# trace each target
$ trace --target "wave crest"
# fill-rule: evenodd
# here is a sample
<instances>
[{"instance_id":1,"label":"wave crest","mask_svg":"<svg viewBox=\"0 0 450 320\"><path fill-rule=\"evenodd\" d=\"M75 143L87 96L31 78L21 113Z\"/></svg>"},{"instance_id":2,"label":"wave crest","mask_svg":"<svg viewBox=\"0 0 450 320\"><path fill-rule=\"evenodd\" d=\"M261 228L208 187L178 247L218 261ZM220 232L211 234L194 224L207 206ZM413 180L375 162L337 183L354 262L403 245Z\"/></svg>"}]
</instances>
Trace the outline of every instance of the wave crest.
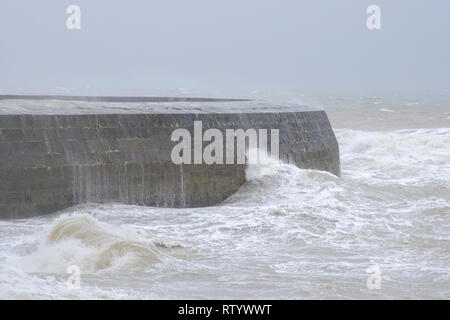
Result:
<instances>
[{"instance_id":1,"label":"wave crest","mask_svg":"<svg viewBox=\"0 0 450 320\"><path fill-rule=\"evenodd\" d=\"M82 273L93 273L104 270L109 271L124 271L132 269L148 267L159 261L161 253L157 249L160 243L155 243L149 238L132 230L119 227L99 221L91 216L74 214L62 217L55 221L37 251L25 258L28 271L35 272L46 272L57 273L66 272L68 265L76 265L80 267Z\"/></svg>"}]
</instances>

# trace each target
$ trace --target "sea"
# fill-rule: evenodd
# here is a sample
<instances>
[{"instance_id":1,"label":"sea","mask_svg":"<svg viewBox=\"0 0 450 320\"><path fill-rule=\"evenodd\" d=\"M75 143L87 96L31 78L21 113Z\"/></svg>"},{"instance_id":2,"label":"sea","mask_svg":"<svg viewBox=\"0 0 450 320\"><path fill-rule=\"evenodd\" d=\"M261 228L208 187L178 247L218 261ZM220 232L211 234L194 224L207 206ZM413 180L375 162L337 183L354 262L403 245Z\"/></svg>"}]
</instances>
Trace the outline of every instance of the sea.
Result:
<instances>
[{"instance_id":1,"label":"sea","mask_svg":"<svg viewBox=\"0 0 450 320\"><path fill-rule=\"evenodd\" d=\"M450 299L450 95L419 95L299 94L272 97L276 103L282 100L319 107L326 110L339 144L341 163L341 177L322 171L301 169L293 165L275 161L270 162L270 171L250 165L246 171L247 181L238 192L219 205L209 207L180 209L136 206L117 203L79 205L53 214L24 219L0 220L0 299Z\"/></svg>"}]
</instances>

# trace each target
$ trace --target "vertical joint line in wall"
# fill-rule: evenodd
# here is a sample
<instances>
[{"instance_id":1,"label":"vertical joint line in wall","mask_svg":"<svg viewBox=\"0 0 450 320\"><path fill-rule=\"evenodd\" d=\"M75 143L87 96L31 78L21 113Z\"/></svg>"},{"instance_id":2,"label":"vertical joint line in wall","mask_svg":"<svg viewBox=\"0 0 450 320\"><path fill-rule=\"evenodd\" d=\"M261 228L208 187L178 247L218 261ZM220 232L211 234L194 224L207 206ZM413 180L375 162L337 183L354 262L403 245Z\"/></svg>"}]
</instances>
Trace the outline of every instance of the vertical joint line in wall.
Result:
<instances>
[{"instance_id":1,"label":"vertical joint line in wall","mask_svg":"<svg viewBox=\"0 0 450 320\"><path fill-rule=\"evenodd\" d=\"M144 165L145 164L141 163L142 174L141 179L141 204L143 205L145 204L144 195L144 188L145 176L145 172Z\"/></svg>"},{"instance_id":2,"label":"vertical joint line in wall","mask_svg":"<svg viewBox=\"0 0 450 320\"><path fill-rule=\"evenodd\" d=\"M184 188L184 174L183 163L181 163L180 168L181 186L181 195L182 207L186 207L185 191Z\"/></svg>"},{"instance_id":3,"label":"vertical joint line in wall","mask_svg":"<svg viewBox=\"0 0 450 320\"><path fill-rule=\"evenodd\" d=\"M126 198L126 202L129 203L128 198L129 200L128 193L129 195L128 182L128 174L127 169L128 165L128 161L125 161L125 178L126 192L125 196Z\"/></svg>"}]
</instances>

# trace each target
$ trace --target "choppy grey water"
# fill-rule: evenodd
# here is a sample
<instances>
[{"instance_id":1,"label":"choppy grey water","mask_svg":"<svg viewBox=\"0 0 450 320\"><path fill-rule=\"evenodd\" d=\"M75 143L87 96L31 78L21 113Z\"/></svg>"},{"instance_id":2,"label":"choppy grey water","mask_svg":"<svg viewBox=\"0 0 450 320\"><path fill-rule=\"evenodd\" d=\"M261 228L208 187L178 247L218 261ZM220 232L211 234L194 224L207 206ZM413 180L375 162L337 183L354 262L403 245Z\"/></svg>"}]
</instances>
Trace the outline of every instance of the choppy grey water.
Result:
<instances>
[{"instance_id":1,"label":"choppy grey water","mask_svg":"<svg viewBox=\"0 0 450 320\"><path fill-rule=\"evenodd\" d=\"M329 96L289 97L326 108L340 145L342 177L314 170L303 170L288 164L272 163L273 175L262 175L255 166L247 170L248 183L236 194L219 206L193 209L172 209L110 204L86 204L55 214L31 219L0 221L0 299L98 298L117 299L226 298L254 299L271 298L300 299L355 299L450 298L450 97L425 96L421 97ZM79 289L68 289L66 272L69 265L78 265L82 271ZM366 269L371 266L379 267L381 280L379 289L368 289Z\"/></svg>"}]
</instances>

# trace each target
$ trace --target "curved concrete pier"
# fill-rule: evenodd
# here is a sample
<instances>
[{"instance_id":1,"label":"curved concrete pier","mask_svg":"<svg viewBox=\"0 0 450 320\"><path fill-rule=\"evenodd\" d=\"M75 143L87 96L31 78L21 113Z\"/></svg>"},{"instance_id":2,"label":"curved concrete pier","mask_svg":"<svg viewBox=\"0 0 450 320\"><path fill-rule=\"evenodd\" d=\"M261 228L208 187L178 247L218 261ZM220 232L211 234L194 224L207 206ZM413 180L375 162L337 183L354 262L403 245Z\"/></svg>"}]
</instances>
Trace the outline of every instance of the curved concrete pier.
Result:
<instances>
[{"instance_id":1,"label":"curved concrete pier","mask_svg":"<svg viewBox=\"0 0 450 320\"><path fill-rule=\"evenodd\" d=\"M338 145L325 111L297 105L276 105L259 101L193 98L100 97L17 96L0 96L0 218L17 218L49 213L83 202L115 202L153 206L188 207L205 206L217 204L238 190L245 181L245 165L191 164L175 165L171 159L171 150L177 142L171 142L171 133L178 128L184 128L193 133L194 121L202 121L203 129L215 128L223 132L227 129L279 129L279 150L281 159L303 168L325 170L339 176L340 165Z\"/></svg>"}]
</instances>

